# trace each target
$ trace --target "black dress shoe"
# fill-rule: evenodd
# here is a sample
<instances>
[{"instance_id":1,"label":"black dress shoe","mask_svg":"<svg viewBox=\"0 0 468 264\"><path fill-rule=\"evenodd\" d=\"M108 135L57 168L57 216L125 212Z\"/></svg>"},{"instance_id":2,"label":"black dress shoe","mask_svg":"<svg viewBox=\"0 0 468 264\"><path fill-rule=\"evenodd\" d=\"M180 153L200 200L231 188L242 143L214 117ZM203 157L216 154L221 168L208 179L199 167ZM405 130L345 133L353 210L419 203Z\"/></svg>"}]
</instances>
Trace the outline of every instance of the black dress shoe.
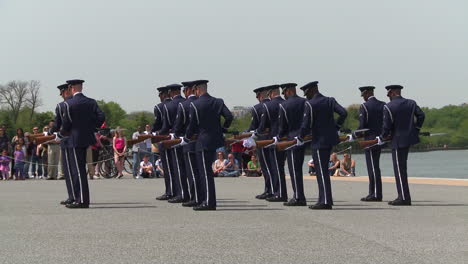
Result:
<instances>
[{"instance_id":1,"label":"black dress shoe","mask_svg":"<svg viewBox=\"0 0 468 264\"><path fill-rule=\"evenodd\" d=\"M182 203L187 202L187 200L182 198L183 197L178 196L173 198L172 198L167 201L170 203Z\"/></svg>"},{"instance_id":2,"label":"black dress shoe","mask_svg":"<svg viewBox=\"0 0 468 264\"><path fill-rule=\"evenodd\" d=\"M60 202L61 205L65 205L72 204L74 201L70 199L66 199L68 200L64 200Z\"/></svg>"},{"instance_id":3,"label":"black dress shoe","mask_svg":"<svg viewBox=\"0 0 468 264\"><path fill-rule=\"evenodd\" d=\"M158 197L156 197L156 200L162 200L160 201L167 200L171 199L171 196L166 194L164 194Z\"/></svg>"},{"instance_id":4,"label":"black dress shoe","mask_svg":"<svg viewBox=\"0 0 468 264\"><path fill-rule=\"evenodd\" d=\"M294 199L291 199L287 202L286 202L282 205L287 206L306 206L307 204L305 200L300 201L293 198Z\"/></svg>"},{"instance_id":5,"label":"black dress shoe","mask_svg":"<svg viewBox=\"0 0 468 264\"><path fill-rule=\"evenodd\" d=\"M269 194L265 192L261 194L260 194L255 197L257 199L262 199L260 200L265 199L266 199Z\"/></svg>"},{"instance_id":6,"label":"black dress shoe","mask_svg":"<svg viewBox=\"0 0 468 264\"><path fill-rule=\"evenodd\" d=\"M272 196L265 199L268 201L271 202L287 202L287 198L286 197Z\"/></svg>"},{"instance_id":7,"label":"black dress shoe","mask_svg":"<svg viewBox=\"0 0 468 264\"><path fill-rule=\"evenodd\" d=\"M308 209L319 210L330 210L332 209L332 205L326 204L316 204L308 207L310 208Z\"/></svg>"},{"instance_id":8,"label":"black dress shoe","mask_svg":"<svg viewBox=\"0 0 468 264\"><path fill-rule=\"evenodd\" d=\"M73 203L66 205L67 208L74 209L80 209L89 208L89 205L87 204L73 202Z\"/></svg>"},{"instance_id":9,"label":"black dress shoe","mask_svg":"<svg viewBox=\"0 0 468 264\"><path fill-rule=\"evenodd\" d=\"M388 204L394 206L409 206L411 205L411 201L409 200L405 200L397 199L393 201L389 201Z\"/></svg>"},{"instance_id":10,"label":"black dress shoe","mask_svg":"<svg viewBox=\"0 0 468 264\"><path fill-rule=\"evenodd\" d=\"M361 201L370 202L381 202L382 200L382 198L371 197L367 196L369 197L365 197L361 199Z\"/></svg>"},{"instance_id":11,"label":"black dress shoe","mask_svg":"<svg viewBox=\"0 0 468 264\"><path fill-rule=\"evenodd\" d=\"M212 211L216 210L216 207L210 206L205 203L203 203L197 206L193 207L193 210L198 211Z\"/></svg>"},{"instance_id":12,"label":"black dress shoe","mask_svg":"<svg viewBox=\"0 0 468 264\"><path fill-rule=\"evenodd\" d=\"M193 200L192 201L186 202L182 204L182 206L187 207L194 207L198 205L197 201Z\"/></svg>"}]
</instances>

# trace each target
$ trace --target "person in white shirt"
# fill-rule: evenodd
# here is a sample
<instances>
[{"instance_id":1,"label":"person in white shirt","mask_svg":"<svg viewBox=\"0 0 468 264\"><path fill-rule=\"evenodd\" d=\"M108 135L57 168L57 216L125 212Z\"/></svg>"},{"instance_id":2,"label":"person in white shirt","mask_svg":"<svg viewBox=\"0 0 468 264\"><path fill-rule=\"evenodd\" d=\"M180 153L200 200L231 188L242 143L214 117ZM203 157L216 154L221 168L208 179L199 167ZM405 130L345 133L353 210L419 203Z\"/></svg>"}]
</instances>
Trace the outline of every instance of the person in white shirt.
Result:
<instances>
[{"instance_id":1,"label":"person in white shirt","mask_svg":"<svg viewBox=\"0 0 468 264\"><path fill-rule=\"evenodd\" d=\"M155 174L156 178L163 177L164 177L164 172L162 166L161 159L158 159L155 163Z\"/></svg>"},{"instance_id":2,"label":"person in white shirt","mask_svg":"<svg viewBox=\"0 0 468 264\"><path fill-rule=\"evenodd\" d=\"M143 160L140 164L139 169L139 176L135 177L138 179L145 178L149 178L153 176L153 170L154 172L153 165L149 160L149 156L147 155L146 154L143 158Z\"/></svg>"},{"instance_id":3,"label":"person in white shirt","mask_svg":"<svg viewBox=\"0 0 468 264\"><path fill-rule=\"evenodd\" d=\"M138 172L138 167L140 163L141 159L141 153L140 148L143 147L142 151L143 150L146 148L146 143L142 142L140 143L135 144L132 146L133 162L133 177L136 177ZM139 134L140 135L143 135L143 131L140 125L137 127L137 131L133 133L132 138L133 139L138 139Z\"/></svg>"},{"instance_id":4,"label":"person in white shirt","mask_svg":"<svg viewBox=\"0 0 468 264\"><path fill-rule=\"evenodd\" d=\"M310 176L316 175L316 173L314 163L312 158L307 164L308 164L309 169L308 171Z\"/></svg>"},{"instance_id":5,"label":"person in white shirt","mask_svg":"<svg viewBox=\"0 0 468 264\"><path fill-rule=\"evenodd\" d=\"M154 153L152 153L152 141L151 139L147 139L144 141L145 151L145 155L149 155L149 159L152 164L154 164L156 159ZM152 129L150 125L148 123L145 127L145 131L143 133L146 135L152 134Z\"/></svg>"}]
</instances>

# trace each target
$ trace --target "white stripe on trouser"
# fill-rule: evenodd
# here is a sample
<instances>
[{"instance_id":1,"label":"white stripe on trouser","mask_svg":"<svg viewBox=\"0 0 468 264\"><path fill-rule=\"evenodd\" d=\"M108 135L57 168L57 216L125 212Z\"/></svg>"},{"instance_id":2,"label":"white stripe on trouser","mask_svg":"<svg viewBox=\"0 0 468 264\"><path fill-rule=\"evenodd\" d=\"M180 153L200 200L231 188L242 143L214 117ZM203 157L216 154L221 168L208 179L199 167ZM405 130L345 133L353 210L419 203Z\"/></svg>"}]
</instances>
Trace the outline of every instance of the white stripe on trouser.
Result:
<instances>
[{"instance_id":1,"label":"white stripe on trouser","mask_svg":"<svg viewBox=\"0 0 468 264\"><path fill-rule=\"evenodd\" d=\"M297 184L297 179L295 170L294 157L293 150L289 150L291 151L291 161L292 165L293 173L295 188L295 195L297 200L299 200L298 194L296 193L298 193Z\"/></svg>"},{"instance_id":2,"label":"white stripe on trouser","mask_svg":"<svg viewBox=\"0 0 468 264\"><path fill-rule=\"evenodd\" d=\"M185 198L185 196L182 185L180 168L178 158L177 152L175 148L173 148L176 161L177 168L179 179L181 192L182 194L182 198Z\"/></svg>"},{"instance_id":3,"label":"white stripe on trouser","mask_svg":"<svg viewBox=\"0 0 468 264\"><path fill-rule=\"evenodd\" d=\"M377 195L377 186L376 179L375 170L373 158L373 154L372 149L370 149L370 153L371 163L373 171L374 179L374 194L375 198L379 197Z\"/></svg>"},{"instance_id":4,"label":"white stripe on trouser","mask_svg":"<svg viewBox=\"0 0 468 264\"><path fill-rule=\"evenodd\" d=\"M396 158L398 173L400 181L401 192L403 200L405 200L404 192L403 187L401 175L399 161L398 155L398 151L399 150L395 149L396 154Z\"/></svg>"},{"instance_id":5,"label":"white stripe on trouser","mask_svg":"<svg viewBox=\"0 0 468 264\"><path fill-rule=\"evenodd\" d=\"M81 179L81 174L78 163L77 159L76 150L77 149L73 148L75 158L76 168L78 172L78 176L80 187L80 191L81 203L83 203L83 191Z\"/></svg>"},{"instance_id":6,"label":"white stripe on trouser","mask_svg":"<svg viewBox=\"0 0 468 264\"><path fill-rule=\"evenodd\" d=\"M194 188L195 190L195 197L197 204L199 200L198 197L198 192L196 184L196 182L193 169L190 156L190 153L187 153L187 156L189 163L192 176Z\"/></svg>"},{"instance_id":7,"label":"white stripe on trouser","mask_svg":"<svg viewBox=\"0 0 468 264\"><path fill-rule=\"evenodd\" d=\"M202 151L202 156L204 172L205 176L206 184L206 201L208 205L209 203L209 195L208 180L206 168L204 153L204 151Z\"/></svg>"},{"instance_id":8,"label":"white stripe on trouser","mask_svg":"<svg viewBox=\"0 0 468 264\"><path fill-rule=\"evenodd\" d=\"M76 200L76 197L75 196L73 182L71 177L71 173L70 164L68 156L68 151L65 149L64 149L66 161L67 165L66 166L68 170L68 176L71 187L72 195L73 195L73 199Z\"/></svg>"},{"instance_id":9,"label":"white stripe on trouser","mask_svg":"<svg viewBox=\"0 0 468 264\"><path fill-rule=\"evenodd\" d=\"M173 195L172 180L172 175L171 171L170 166L171 165L168 158L168 153L167 155L168 150L165 150L166 161L169 175L170 189L171 196Z\"/></svg>"},{"instance_id":10,"label":"white stripe on trouser","mask_svg":"<svg viewBox=\"0 0 468 264\"><path fill-rule=\"evenodd\" d=\"M276 165L278 176L279 185L279 189L280 197L284 197L282 196L282 192L280 175L279 165L277 159L276 150L277 149L273 150L274 154L274 157Z\"/></svg>"},{"instance_id":11,"label":"white stripe on trouser","mask_svg":"<svg viewBox=\"0 0 468 264\"><path fill-rule=\"evenodd\" d=\"M266 161L264 150L265 149L261 148L263 160L264 160L265 166L268 173L268 177L270 178L271 192L274 193L273 184L270 171L268 165Z\"/></svg>"},{"instance_id":12,"label":"white stripe on trouser","mask_svg":"<svg viewBox=\"0 0 468 264\"><path fill-rule=\"evenodd\" d=\"M326 188L324 180L324 173L321 162L320 154L318 149L317 148L317 153L319 161L320 168L322 180L323 188L324 190L325 204L327 204L327 197Z\"/></svg>"}]
</instances>

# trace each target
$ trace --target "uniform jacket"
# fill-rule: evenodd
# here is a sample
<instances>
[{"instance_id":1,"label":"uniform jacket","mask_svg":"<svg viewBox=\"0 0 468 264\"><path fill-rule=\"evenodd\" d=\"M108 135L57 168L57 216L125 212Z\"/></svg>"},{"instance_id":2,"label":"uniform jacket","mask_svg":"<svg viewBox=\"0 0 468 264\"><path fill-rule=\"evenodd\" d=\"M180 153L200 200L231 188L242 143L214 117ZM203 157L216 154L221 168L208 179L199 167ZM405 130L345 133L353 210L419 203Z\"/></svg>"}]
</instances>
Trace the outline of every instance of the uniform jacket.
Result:
<instances>
[{"instance_id":1,"label":"uniform jacket","mask_svg":"<svg viewBox=\"0 0 468 264\"><path fill-rule=\"evenodd\" d=\"M405 148L415 144L419 143L419 131L424 123L425 115L423 111L419 107L415 101L398 96L384 106L383 117L383 125L382 138L392 137L392 148Z\"/></svg>"},{"instance_id":2,"label":"uniform jacket","mask_svg":"<svg viewBox=\"0 0 468 264\"><path fill-rule=\"evenodd\" d=\"M360 106L359 115L359 129L370 129L365 134L364 139L368 140L373 139L382 134L383 116L383 111L385 103L379 100L374 97L371 97L365 102Z\"/></svg>"},{"instance_id":3,"label":"uniform jacket","mask_svg":"<svg viewBox=\"0 0 468 264\"><path fill-rule=\"evenodd\" d=\"M155 121L153 125L152 132L154 132L158 131L162 128L163 122L163 111L164 103L162 102L156 105L155 104L154 111Z\"/></svg>"},{"instance_id":4,"label":"uniform jacket","mask_svg":"<svg viewBox=\"0 0 468 264\"><path fill-rule=\"evenodd\" d=\"M336 101L333 97L326 97L319 93L310 100L306 101L302 124L301 127L301 137L312 135L312 148L319 149L325 149L333 147L339 143L338 131L344 122L347 116L347 111L339 104ZM339 115L338 119L335 122L334 113Z\"/></svg>"},{"instance_id":5,"label":"uniform jacket","mask_svg":"<svg viewBox=\"0 0 468 264\"><path fill-rule=\"evenodd\" d=\"M174 96L171 100L164 104L163 109L164 116L163 120L163 124L161 130L160 129L160 134L165 135L165 134L174 133L174 125L176 120L177 112L179 106L180 105L178 104L186 100L180 95Z\"/></svg>"},{"instance_id":6,"label":"uniform jacket","mask_svg":"<svg viewBox=\"0 0 468 264\"><path fill-rule=\"evenodd\" d=\"M233 116L222 99L215 98L206 93L202 95L196 100L191 103L189 118L189 123L186 134L186 138L192 138L198 132L198 138L196 142L196 151L202 151L206 150L213 151L224 145L224 139L223 132L228 128L229 128L233 120ZM221 127L221 116L224 116L224 123Z\"/></svg>"},{"instance_id":7,"label":"uniform jacket","mask_svg":"<svg viewBox=\"0 0 468 264\"><path fill-rule=\"evenodd\" d=\"M294 137L299 136L303 119L303 115L300 113L304 113L304 110L306 99L295 95L290 97L280 104L279 121L279 125L278 138L287 137L292 140Z\"/></svg>"},{"instance_id":8,"label":"uniform jacket","mask_svg":"<svg viewBox=\"0 0 468 264\"><path fill-rule=\"evenodd\" d=\"M273 98L269 101L263 104L264 106L264 110L262 114L260 123L258 128L256 131L260 134L264 134L268 128L269 129L268 138L271 138L277 136L279 131L279 118L280 104L284 102L284 99L279 96Z\"/></svg>"},{"instance_id":9,"label":"uniform jacket","mask_svg":"<svg viewBox=\"0 0 468 264\"><path fill-rule=\"evenodd\" d=\"M66 97L64 101L57 104L55 111L55 115L54 124L52 128L50 129L50 133L60 132L62 130L62 126L63 122L62 121L64 117L64 114L66 114L67 107L68 107L65 102L73 97ZM62 147L65 147L67 142L68 138L64 138L60 143Z\"/></svg>"},{"instance_id":10,"label":"uniform jacket","mask_svg":"<svg viewBox=\"0 0 468 264\"><path fill-rule=\"evenodd\" d=\"M248 130L246 131L254 131L259 127L261 119L261 117L263 114L265 110L264 104L270 101L270 99L264 99L260 102L262 103L257 104L253 107L251 111L252 119ZM267 139L267 137L263 136L259 136L258 140Z\"/></svg>"},{"instance_id":11,"label":"uniform jacket","mask_svg":"<svg viewBox=\"0 0 468 264\"><path fill-rule=\"evenodd\" d=\"M66 108L66 112L62 121L62 126L64 133L70 135L66 143L66 147L73 148L84 148L95 144L96 142L95 132L97 128L101 126L105 120L105 115L98 106L97 102L93 99L87 97L81 93L77 93L71 98L65 101Z\"/></svg>"},{"instance_id":12,"label":"uniform jacket","mask_svg":"<svg viewBox=\"0 0 468 264\"><path fill-rule=\"evenodd\" d=\"M175 122L174 127L174 133L178 136L185 136L189 124L190 108L191 103L198 99L195 95L191 95L184 101L179 103ZM187 145L183 146L183 150L186 152L191 152L195 151L195 142L192 142ZM197 130L195 133L197 134Z\"/></svg>"}]
</instances>

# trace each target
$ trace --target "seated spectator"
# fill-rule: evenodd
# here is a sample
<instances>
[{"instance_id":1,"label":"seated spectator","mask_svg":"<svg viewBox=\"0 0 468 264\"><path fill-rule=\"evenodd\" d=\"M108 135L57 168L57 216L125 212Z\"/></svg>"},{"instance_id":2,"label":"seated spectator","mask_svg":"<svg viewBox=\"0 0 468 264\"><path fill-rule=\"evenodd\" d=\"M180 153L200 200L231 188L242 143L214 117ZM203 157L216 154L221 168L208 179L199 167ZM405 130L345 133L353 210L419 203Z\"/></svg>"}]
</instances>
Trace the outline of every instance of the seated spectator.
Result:
<instances>
[{"instance_id":1,"label":"seated spectator","mask_svg":"<svg viewBox=\"0 0 468 264\"><path fill-rule=\"evenodd\" d=\"M330 176L338 176L338 174L340 166L340 162L338 158L337 159L337 155L334 151L331 155L329 163L329 170Z\"/></svg>"},{"instance_id":2,"label":"seated spectator","mask_svg":"<svg viewBox=\"0 0 468 264\"><path fill-rule=\"evenodd\" d=\"M260 164L255 155L251 155L251 160L247 163L246 176L251 177L257 177L262 175L261 171Z\"/></svg>"},{"instance_id":3,"label":"seated spectator","mask_svg":"<svg viewBox=\"0 0 468 264\"><path fill-rule=\"evenodd\" d=\"M149 160L149 156L147 155L145 155L139 166L139 174L136 178L136 179L147 178L153 177L153 165Z\"/></svg>"},{"instance_id":4,"label":"seated spectator","mask_svg":"<svg viewBox=\"0 0 468 264\"><path fill-rule=\"evenodd\" d=\"M343 159L340 163L341 163L339 173L340 177L341 176L353 177L357 175L355 175L355 160L352 160L350 154L344 152Z\"/></svg>"},{"instance_id":5,"label":"seated spectator","mask_svg":"<svg viewBox=\"0 0 468 264\"><path fill-rule=\"evenodd\" d=\"M233 154L229 154L228 157L227 163L225 164L224 169L220 172L218 174L219 176L226 177L239 177L241 173L240 170L239 162L235 159Z\"/></svg>"},{"instance_id":6,"label":"seated spectator","mask_svg":"<svg viewBox=\"0 0 468 264\"><path fill-rule=\"evenodd\" d=\"M155 173L156 178L163 177L164 177L164 172L162 166L162 162L160 158L155 162L155 168L156 166Z\"/></svg>"},{"instance_id":7,"label":"seated spectator","mask_svg":"<svg viewBox=\"0 0 468 264\"><path fill-rule=\"evenodd\" d=\"M220 172L223 171L224 167L228 160L224 159L224 152L218 152L217 157L218 157L216 161L214 162L212 166L213 172L215 177L218 177Z\"/></svg>"},{"instance_id":8,"label":"seated spectator","mask_svg":"<svg viewBox=\"0 0 468 264\"><path fill-rule=\"evenodd\" d=\"M308 172L310 176L312 176L316 175L315 167L313 159L309 160L307 164L309 168Z\"/></svg>"}]
</instances>

